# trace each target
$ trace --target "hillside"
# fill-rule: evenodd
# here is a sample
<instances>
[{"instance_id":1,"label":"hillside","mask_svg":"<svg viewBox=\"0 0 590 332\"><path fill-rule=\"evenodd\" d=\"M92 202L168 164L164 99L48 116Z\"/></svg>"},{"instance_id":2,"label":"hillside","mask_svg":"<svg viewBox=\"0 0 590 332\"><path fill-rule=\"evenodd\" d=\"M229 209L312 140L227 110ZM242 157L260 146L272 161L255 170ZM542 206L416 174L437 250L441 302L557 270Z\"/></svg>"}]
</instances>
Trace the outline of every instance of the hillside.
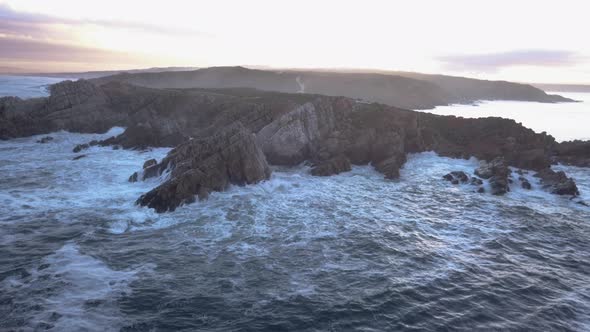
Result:
<instances>
[{"instance_id":1,"label":"hillside","mask_svg":"<svg viewBox=\"0 0 590 332\"><path fill-rule=\"evenodd\" d=\"M556 102L568 102L572 100L556 95L549 95L539 89L529 85L500 81L489 81L439 75L431 75L412 73L386 74L374 73L352 73L317 71L285 70L260 70L241 67L213 67L189 71L123 73L94 79L98 84L112 81L123 82L146 87L159 88L228 88L243 87L271 91L293 93L298 92L320 94L331 96L343 96L410 109L429 109L437 106L458 103L470 103L480 100L509 100L532 101L549 103Z\"/></svg>"}]
</instances>

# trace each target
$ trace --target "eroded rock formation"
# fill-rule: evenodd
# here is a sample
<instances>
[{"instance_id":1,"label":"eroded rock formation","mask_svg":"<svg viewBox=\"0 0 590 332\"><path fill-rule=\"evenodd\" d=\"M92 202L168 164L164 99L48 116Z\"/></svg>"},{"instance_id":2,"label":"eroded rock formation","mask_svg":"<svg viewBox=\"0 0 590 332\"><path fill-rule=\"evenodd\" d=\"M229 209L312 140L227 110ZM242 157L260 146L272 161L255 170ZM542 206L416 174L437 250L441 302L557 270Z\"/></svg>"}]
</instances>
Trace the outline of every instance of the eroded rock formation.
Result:
<instances>
[{"instance_id":1,"label":"eroded rock formation","mask_svg":"<svg viewBox=\"0 0 590 332\"><path fill-rule=\"evenodd\" d=\"M579 192L577 187L573 179L568 177L563 171L556 172L549 168L542 170L535 174L536 177L540 178L542 184L545 189L549 190L552 194L563 195L578 196Z\"/></svg>"},{"instance_id":2,"label":"eroded rock formation","mask_svg":"<svg viewBox=\"0 0 590 332\"><path fill-rule=\"evenodd\" d=\"M590 167L590 141L582 141L579 140L575 141L564 142L559 145L556 150L555 161L567 165L582 167Z\"/></svg>"},{"instance_id":3,"label":"eroded rock formation","mask_svg":"<svg viewBox=\"0 0 590 332\"><path fill-rule=\"evenodd\" d=\"M159 175L166 169L172 169L170 179L140 198L137 203L163 211L170 210L197 195L204 198L211 191L224 189L229 184L255 183L269 177L268 164L293 165L308 161L313 164L312 172L316 175L336 174L350 169L350 165L370 164L387 178L397 178L409 152L434 151L444 156L463 158L474 156L489 163L487 167L492 169L489 177L493 193L499 194L508 191L507 166L541 171L547 170L556 158L560 161L587 158L586 142L557 144L550 135L535 133L512 120L497 118L469 119L416 112L380 104L371 104L344 97L333 97L303 94L286 94L243 89L158 90L114 82L98 85L83 80L75 82L63 82L51 87L51 97L27 100L0 98L0 138L19 137L61 130L90 133L104 132L115 125L127 127L123 134L99 142L95 141L75 147L76 153L94 145L111 145L124 148L140 149L165 146L176 147L167 158L130 177L130 182ZM556 193L569 191L555 188Z\"/></svg>"},{"instance_id":4,"label":"eroded rock formation","mask_svg":"<svg viewBox=\"0 0 590 332\"><path fill-rule=\"evenodd\" d=\"M222 191L231 184L242 185L255 183L269 178L270 170L265 157L255 141L254 135L238 122L226 128L218 134L206 139L199 140L195 139L182 144L174 149L158 164L151 166L145 169L153 168L160 174L166 170L170 170L170 178L159 186L139 198L137 203L154 209L158 212L172 211L181 204L193 202L195 195L202 199L206 198L211 191Z\"/></svg>"}]
</instances>

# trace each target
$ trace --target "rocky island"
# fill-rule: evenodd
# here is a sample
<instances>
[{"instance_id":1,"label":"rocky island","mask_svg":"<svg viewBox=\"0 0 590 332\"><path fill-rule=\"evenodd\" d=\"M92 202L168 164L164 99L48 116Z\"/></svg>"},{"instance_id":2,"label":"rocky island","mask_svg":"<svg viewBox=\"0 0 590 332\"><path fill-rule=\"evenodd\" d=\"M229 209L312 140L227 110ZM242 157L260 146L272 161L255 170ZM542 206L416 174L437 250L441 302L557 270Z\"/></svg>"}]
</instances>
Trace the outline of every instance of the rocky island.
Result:
<instances>
[{"instance_id":1,"label":"rocky island","mask_svg":"<svg viewBox=\"0 0 590 332\"><path fill-rule=\"evenodd\" d=\"M15 97L0 98L0 139L7 139L48 133L62 130L85 133L101 133L116 125L127 128L121 135L72 147L75 153L93 145L120 147L127 149L145 149L151 147L174 147L164 160L147 162L143 169L130 177L132 182L164 174L166 181L137 199L137 204L153 208L159 212L171 211L183 204L206 198L210 192L223 190L231 184L242 185L258 183L270 177L272 165L294 166L303 163L310 163L312 175L327 176L350 170L351 165L371 165L388 179L397 179L409 153L433 151L440 155L456 158L476 157L483 162L471 179L465 174L453 173L444 177L452 183L470 182L484 191L483 181L489 181L492 193L500 195L509 191L513 176L509 167L533 171L541 178L545 188L554 194L575 196L579 193L574 181L562 172L555 172L549 167L558 162L587 167L590 156L589 142L572 142L558 143L549 135L535 132L512 120L497 118L468 119L451 116L442 116L341 96L263 91L249 88L225 87L221 80L212 80L225 88L156 88L139 86L151 81L139 73L143 84L133 85L140 79L127 75L91 80L66 81L50 86L50 97L23 100ZM545 95L548 101L561 101L561 97ZM520 179L523 187L530 187L524 180ZM175 72L170 75L189 75Z\"/></svg>"}]
</instances>

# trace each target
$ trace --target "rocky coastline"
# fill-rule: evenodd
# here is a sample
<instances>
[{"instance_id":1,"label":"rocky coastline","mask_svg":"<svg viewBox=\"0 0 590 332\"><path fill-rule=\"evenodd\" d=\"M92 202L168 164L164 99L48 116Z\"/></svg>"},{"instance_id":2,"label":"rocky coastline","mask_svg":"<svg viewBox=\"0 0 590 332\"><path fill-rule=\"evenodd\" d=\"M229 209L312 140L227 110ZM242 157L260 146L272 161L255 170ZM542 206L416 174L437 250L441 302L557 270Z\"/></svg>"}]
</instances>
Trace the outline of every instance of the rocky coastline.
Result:
<instances>
[{"instance_id":1,"label":"rocky coastline","mask_svg":"<svg viewBox=\"0 0 590 332\"><path fill-rule=\"evenodd\" d=\"M255 184L271 177L270 165L294 166L303 163L310 163L312 175L328 176L350 170L351 165L371 165L388 179L397 179L409 153L433 151L443 156L458 158L477 157L482 163L473 177L455 172L444 177L452 183L472 183L480 189L484 179L490 184L492 194L501 195L509 191L514 178L509 167L532 171L540 178L544 189L555 194L575 197L579 194L575 182L564 173L552 171L551 165L557 163L586 167L590 166L590 142L579 141L559 143L547 133L538 134L514 121L500 118L469 119L412 111L382 104L361 102L352 98L305 94L292 94L239 88L227 89L157 89L110 81L100 83L81 80L61 82L52 86L50 97L23 100L15 97L0 98L0 140L49 133L61 130L86 133L101 133L114 126L127 127L121 135L101 141L93 141L73 148L73 153L79 153L93 145L130 149L145 149L151 147L174 147L162 161L150 161L144 165L143 170L130 176L130 181L140 181L150 177L161 176L165 179L160 185L138 198L137 204L165 212L199 199L204 199L213 191L222 191L232 184L241 185ZM531 188L527 179L518 177L521 186ZM51 144L51 139L42 139L40 143Z\"/></svg>"}]
</instances>

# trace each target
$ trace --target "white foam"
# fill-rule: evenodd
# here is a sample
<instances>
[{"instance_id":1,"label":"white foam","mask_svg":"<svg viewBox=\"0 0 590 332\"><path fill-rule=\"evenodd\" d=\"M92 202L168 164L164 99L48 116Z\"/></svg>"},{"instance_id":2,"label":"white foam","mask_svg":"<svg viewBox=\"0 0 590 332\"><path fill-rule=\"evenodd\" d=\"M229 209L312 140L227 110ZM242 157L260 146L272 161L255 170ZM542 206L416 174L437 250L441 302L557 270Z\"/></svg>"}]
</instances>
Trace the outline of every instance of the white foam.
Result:
<instances>
[{"instance_id":1,"label":"white foam","mask_svg":"<svg viewBox=\"0 0 590 332\"><path fill-rule=\"evenodd\" d=\"M125 128L113 128L106 133L98 135L76 134L61 132L49 134L55 139L43 145L35 142L44 135L0 142L0 172L5 176L4 181L0 183L0 215L9 216L18 211L26 215L50 214L55 218L66 223L79 221L80 215L87 214L95 216L97 220L105 220L113 222L113 231L120 232L128 228L125 224L143 223L155 215L153 211L135 206L135 200L157 184L158 179L130 184L127 179L134 171L140 171L145 160L154 158L160 161L170 149L153 149L145 151L114 150L110 147L94 146L78 154L71 152L74 146L91 140L107 138L122 133ZM75 160L71 158L85 153L85 158Z\"/></svg>"},{"instance_id":2,"label":"white foam","mask_svg":"<svg viewBox=\"0 0 590 332\"><path fill-rule=\"evenodd\" d=\"M38 283L42 284L49 283L55 284L51 289L54 294L45 299L43 312L31 320L28 324L34 327L41 322L51 322L51 331L118 331L123 325L124 320L117 305L117 300L131 292L129 285L140 274L152 271L153 266L145 266L131 270L119 271L111 269L101 261L88 255L82 254L77 246L69 242L53 254L45 258L42 263L50 266L40 271L34 271L32 284ZM49 316L57 314L58 319L53 319Z\"/></svg>"}]
</instances>

